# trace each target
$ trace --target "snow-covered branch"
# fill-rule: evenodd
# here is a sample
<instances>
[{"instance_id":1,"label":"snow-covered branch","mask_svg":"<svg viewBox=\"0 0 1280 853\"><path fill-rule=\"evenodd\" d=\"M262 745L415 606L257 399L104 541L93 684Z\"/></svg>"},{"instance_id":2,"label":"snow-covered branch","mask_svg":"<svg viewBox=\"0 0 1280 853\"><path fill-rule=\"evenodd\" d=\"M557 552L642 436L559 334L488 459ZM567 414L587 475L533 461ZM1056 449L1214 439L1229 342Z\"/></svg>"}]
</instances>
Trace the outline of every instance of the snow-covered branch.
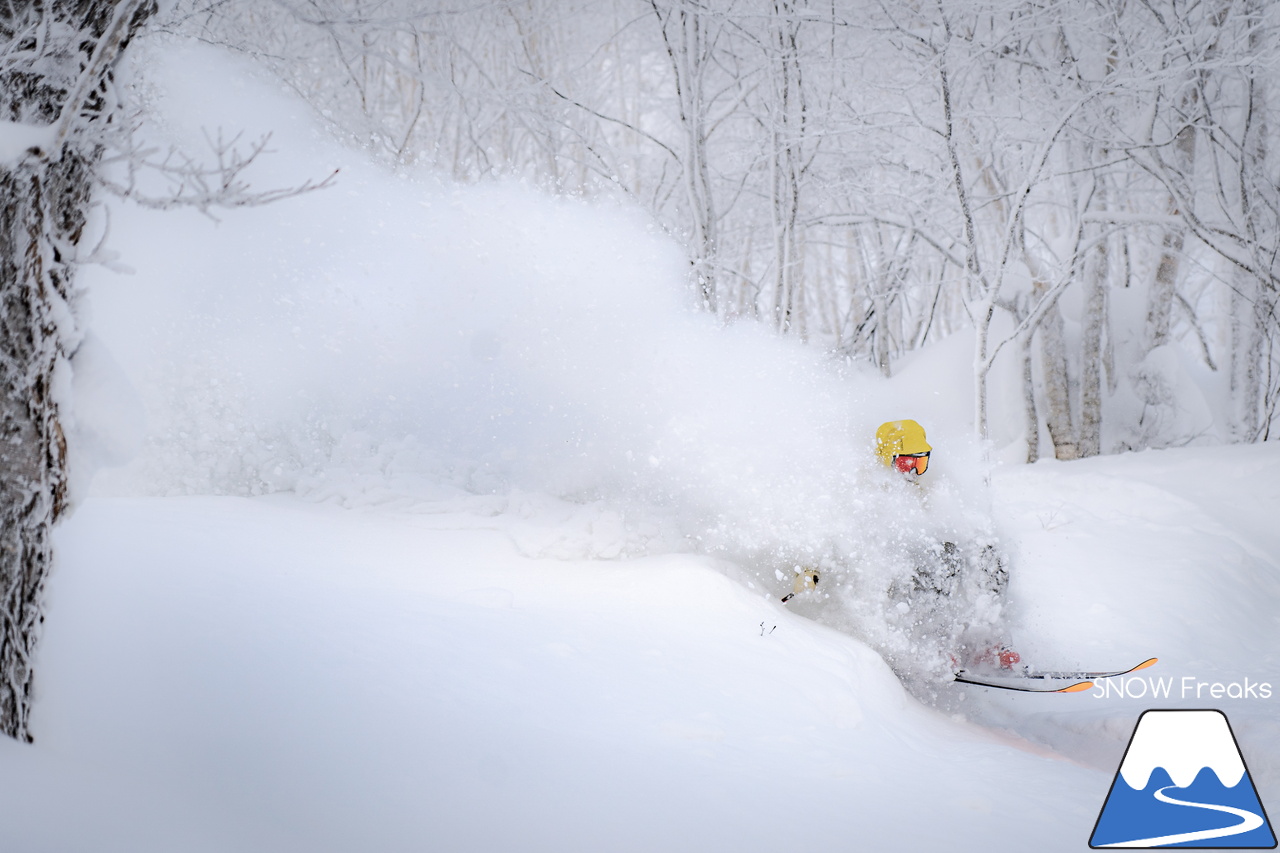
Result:
<instances>
[{"instance_id":1,"label":"snow-covered branch","mask_svg":"<svg viewBox=\"0 0 1280 853\"><path fill-rule=\"evenodd\" d=\"M173 146L162 153L158 149L143 147L132 132L107 139L111 144L96 175L99 184L114 194L153 209L194 208L212 217L215 209L263 205L330 187L337 178L337 170L321 180L305 182L295 186L259 189L244 174L263 154L269 154L270 133L243 144L239 133L227 140L220 129L213 135L204 133L209 154L203 160ZM158 183L163 191L152 191L149 186ZM119 180L112 176L122 171L125 175Z\"/></svg>"}]
</instances>

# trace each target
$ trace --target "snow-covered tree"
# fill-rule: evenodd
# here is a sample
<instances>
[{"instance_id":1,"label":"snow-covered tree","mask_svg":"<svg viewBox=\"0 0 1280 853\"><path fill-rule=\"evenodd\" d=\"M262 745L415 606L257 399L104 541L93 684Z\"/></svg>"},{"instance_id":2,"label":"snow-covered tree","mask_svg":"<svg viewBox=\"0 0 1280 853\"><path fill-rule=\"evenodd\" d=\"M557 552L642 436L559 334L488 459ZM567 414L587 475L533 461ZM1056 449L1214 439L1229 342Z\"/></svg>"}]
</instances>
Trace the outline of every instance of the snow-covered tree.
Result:
<instances>
[{"instance_id":1,"label":"snow-covered tree","mask_svg":"<svg viewBox=\"0 0 1280 853\"><path fill-rule=\"evenodd\" d=\"M69 471L64 416L70 401L71 359L85 337L78 311L77 265L107 257L82 245L94 192L102 189L146 206L210 208L261 204L327 185L328 181L256 192L242 178L243 171L265 150L266 139L244 146L212 137L207 162L178 151L156 152L136 140L137 121L115 84L115 70L128 44L157 12L155 0L35 0L29 3L0 2L0 445L0 731L29 742L34 653L42 621L42 590L53 559L50 532L68 507Z\"/></svg>"},{"instance_id":2,"label":"snow-covered tree","mask_svg":"<svg viewBox=\"0 0 1280 853\"><path fill-rule=\"evenodd\" d=\"M749 317L890 375L901 355L963 328L976 332L973 383L978 432L986 432L988 385L1000 359L1027 359L1025 438L1030 446L1045 426L1059 458L1193 440L1203 426L1179 423L1180 395L1200 393L1170 365L1171 347L1194 351L1231 386L1233 440L1266 437L1280 397L1271 249L1278 243L1273 148L1265 140L1274 122L1277 6L1256 0L1112 2L1108 0L956 0L943 3L894 3L881 0L603 0L599 2L504 0L464 8L397 0L220 0L178 3L177 27L259 57L347 135L399 165L429 162L458 180L517 175L558 193L628 195L687 247L695 298L723 318Z\"/></svg>"},{"instance_id":3,"label":"snow-covered tree","mask_svg":"<svg viewBox=\"0 0 1280 853\"><path fill-rule=\"evenodd\" d=\"M116 118L117 99L112 87L112 71L131 37L155 10L154 0L35 0L0 4L0 300L3 312L0 329L0 506L0 730L17 739L30 740L29 717L32 698L33 656L42 620L41 595L51 563L51 528L67 505L66 440L60 412L68 382L68 359L82 335L76 320L75 262L94 185L93 172L103 152L103 134Z\"/></svg>"}]
</instances>

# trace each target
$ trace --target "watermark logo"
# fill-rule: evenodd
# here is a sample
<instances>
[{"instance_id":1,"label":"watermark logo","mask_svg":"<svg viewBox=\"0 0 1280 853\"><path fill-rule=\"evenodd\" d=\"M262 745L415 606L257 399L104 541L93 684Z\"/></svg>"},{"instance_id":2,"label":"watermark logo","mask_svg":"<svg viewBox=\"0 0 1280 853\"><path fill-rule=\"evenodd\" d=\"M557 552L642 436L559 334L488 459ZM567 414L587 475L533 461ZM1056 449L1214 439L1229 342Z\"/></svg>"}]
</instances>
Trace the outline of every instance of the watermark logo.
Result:
<instances>
[{"instance_id":1,"label":"watermark logo","mask_svg":"<svg viewBox=\"0 0 1280 853\"><path fill-rule=\"evenodd\" d=\"M1206 848L1259 849L1276 848L1277 842L1226 716L1218 710L1150 710L1141 714L1089 841L1091 848L1154 848L1176 846Z\"/></svg>"},{"instance_id":2,"label":"watermark logo","mask_svg":"<svg viewBox=\"0 0 1280 853\"><path fill-rule=\"evenodd\" d=\"M1099 680L1092 686L1091 694L1094 698L1147 699L1218 700L1227 699L1264 700L1271 699L1273 695L1272 685L1268 682L1255 682L1248 678L1230 682L1207 682L1192 676L1184 676L1180 678L1147 676L1121 676Z\"/></svg>"}]
</instances>

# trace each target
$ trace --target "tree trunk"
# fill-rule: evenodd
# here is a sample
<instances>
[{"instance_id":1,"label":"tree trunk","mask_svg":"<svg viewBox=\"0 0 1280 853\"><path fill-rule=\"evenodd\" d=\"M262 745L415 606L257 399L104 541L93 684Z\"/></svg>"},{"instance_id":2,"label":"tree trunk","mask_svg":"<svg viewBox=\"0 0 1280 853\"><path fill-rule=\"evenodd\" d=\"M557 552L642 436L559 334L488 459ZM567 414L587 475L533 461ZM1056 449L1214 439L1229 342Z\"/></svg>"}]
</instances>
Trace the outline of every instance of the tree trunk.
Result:
<instances>
[{"instance_id":1,"label":"tree trunk","mask_svg":"<svg viewBox=\"0 0 1280 853\"><path fill-rule=\"evenodd\" d=\"M1261 396L1262 392L1261 371L1266 317L1260 317L1261 290L1256 279L1243 271L1236 268L1230 296L1231 336L1229 376L1232 439L1239 442L1254 442L1260 433Z\"/></svg>"},{"instance_id":2,"label":"tree trunk","mask_svg":"<svg viewBox=\"0 0 1280 853\"><path fill-rule=\"evenodd\" d=\"M1161 253L1152 285L1149 292L1148 307L1145 330L1145 350L1149 351L1169 343L1172 313L1185 231L1181 226L1169 226L1163 238Z\"/></svg>"},{"instance_id":3,"label":"tree trunk","mask_svg":"<svg viewBox=\"0 0 1280 853\"><path fill-rule=\"evenodd\" d=\"M994 301L989 298L977 306L975 317L974 389L975 399L975 428L979 437L984 440L989 439L989 396L988 379L992 364L989 354L990 331L995 311Z\"/></svg>"},{"instance_id":4,"label":"tree trunk","mask_svg":"<svg viewBox=\"0 0 1280 853\"><path fill-rule=\"evenodd\" d=\"M693 269L702 306L712 312L718 311L719 299L717 288L718 223L719 217L713 193L708 154L709 129L707 124L710 107L705 90L706 73L713 60L714 38L706 31L705 10L697 6L661 7L656 0L650 2L658 19L674 78L683 147L682 173L692 229L691 244Z\"/></svg>"},{"instance_id":5,"label":"tree trunk","mask_svg":"<svg viewBox=\"0 0 1280 853\"><path fill-rule=\"evenodd\" d=\"M1069 460L1080 458L1073 419L1071 402L1072 394L1067 359L1067 351L1063 318L1056 303L1046 313L1036 332L1040 345L1041 370L1045 393L1045 420L1054 448L1055 459Z\"/></svg>"},{"instance_id":6,"label":"tree trunk","mask_svg":"<svg viewBox=\"0 0 1280 853\"><path fill-rule=\"evenodd\" d=\"M1024 420L1026 433L1027 451L1026 460L1029 464L1037 461L1040 455L1039 440L1039 421L1035 397L1034 378L1031 343L1032 335L1028 332L1019 343L1019 354L1021 369L1021 380L1024 402Z\"/></svg>"},{"instance_id":7,"label":"tree trunk","mask_svg":"<svg viewBox=\"0 0 1280 853\"><path fill-rule=\"evenodd\" d=\"M72 254L82 232L92 191L92 171L102 151L96 133L110 121L110 108L103 90L119 52L153 9L152 2L135 0L64 1L0 6L0 44L43 53L39 60L0 75L0 119L48 129L48 145L0 167L0 439L0 687L0 732L29 742L34 653L42 620L42 590L52 561L51 530L67 503L66 451L57 392L69 370L68 357L77 343Z\"/></svg>"},{"instance_id":8,"label":"tree trunk","mask_svg":"<svg viewBox=\"0 0 1280 853\"><path fill-rule=\"evenodd\" d=\"M1107 242L1103 237L1087 255L1084 267L1085 300L1080 383L1080 426L1078 450L1080 457L1096 456L1101 452L1103 341L1107 317L1107 284L1109 269L1109 256Z\"/></svg>"},{"instance_id":9,"label":"tree trunk","mask_svg":"<svg viewBox=\"0 0 1280 853\"><path fill-rule=\"evenodd\" d=\"M802 340L807 340L807 312L803 260L803 242L800 232L801 189L803 171L801 147L804 141L806 113L799 47L799 24L792 0L774 0L770 34L773 57L773 86L771 110L772 156L772 212L775 247L774 311L776 328L783 334L795 334Z\"/></svg>"},{"instance_id":10,"label":"tree trunk","mask_svg":"<svg viewBox=\"0 0 1280 853\"><path fill-rule=\"evenodd\" d=\"M1180 224L1167 226L1162 242L1161 254L1149 294L1145 333L1145 351L1169 344L1172 313L1186 229ZM1188 125L1180 130L1175 139L1174 150L1175 167L1179 177L1184 178L1189 186L1194 185L1195 175L1196 134L1194 126ZM1177 200L1170 196L1167 211L1172 217L1179 214ZM1183 99L1188 111L1195 106L1195 89Z\"/></svg>"},{"instance_id":11,"label":"tree trunk","mask_svg":"<svg viewBox=\"0 0 1280 853\"><path fill-rule=\"evenodd\" d=\"M82 221L78 214L90 191L84 164L63 160L59 175L51 167L25 164L0 174L0 294L5 318L0 327L0 387L4 392L0 417L0 590L0 730L12 737L29 740L28 724L32 684L32 659L41 621L41 593L51 561L50 529L64 507L67 481L65 446L54 389L57 371L65 368L65 344L74 330L59 327L60 308L69 301L70 271L51 249L59 223L78 233ZM58 223L57 212L73 214L70 222Z\"/></svg>"}]
</instances>

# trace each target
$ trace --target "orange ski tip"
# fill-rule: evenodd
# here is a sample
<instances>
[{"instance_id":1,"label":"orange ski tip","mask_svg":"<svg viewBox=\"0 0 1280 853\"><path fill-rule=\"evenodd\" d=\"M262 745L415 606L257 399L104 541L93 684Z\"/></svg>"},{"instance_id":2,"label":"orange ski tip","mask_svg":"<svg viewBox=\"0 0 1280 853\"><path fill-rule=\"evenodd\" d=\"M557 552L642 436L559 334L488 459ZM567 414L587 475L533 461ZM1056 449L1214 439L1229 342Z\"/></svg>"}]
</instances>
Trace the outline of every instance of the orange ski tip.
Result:
<instances>
[{"instance_id":1,"label":"orange ski tip","mask_svg":"<svg viewBox=\"0 0 1280 853\"><path fill-rule=\"evenodd\" d=\"M1158 662L1158 658L1153 657L1147 660L1135 667L1132 671L1136 671L1148 668L1154 665Z\"/></svg>"},{"instance_id":2,"label":"orange ski tip","mask_svg":"<svg viewBox=\"0 0 1280 853\"><path fill-rule=\"evenodd\" d=\"M1094 686L1094 682L1090 681L1085 681L1083 682L1077 683L1061 689L1055 692L1064 693L1070 693L1081 692L1089 689Z\"/></svg>"}]
</instances>

